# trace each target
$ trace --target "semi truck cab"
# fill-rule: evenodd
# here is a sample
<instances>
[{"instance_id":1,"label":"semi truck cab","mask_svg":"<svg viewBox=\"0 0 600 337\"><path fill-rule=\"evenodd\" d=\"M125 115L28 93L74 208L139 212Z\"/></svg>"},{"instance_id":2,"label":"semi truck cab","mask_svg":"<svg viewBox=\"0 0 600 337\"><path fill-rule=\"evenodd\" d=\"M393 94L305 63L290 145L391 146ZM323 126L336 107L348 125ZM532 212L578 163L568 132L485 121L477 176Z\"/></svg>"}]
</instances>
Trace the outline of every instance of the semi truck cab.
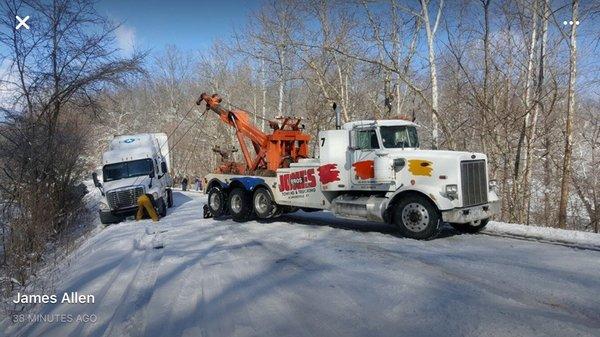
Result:
<instances>
[{"instance_id":1,"label":"semi truck cab","mask_svg":"<svg viewBox=\"0 0 600 337\"><path fill-rule=\"evenodd\" d=\"M168 150L167 135L163 133L156 134L143 134L116 136L111 142L108 150L102 155L102 183L98 177L97 173L93 174L94 184L101 190L103 197L100 203L99 215L102 223L106 224L120 222L126 217L136 213L138 197L144 194L151 196L155 207L162 218L166 216L167 208L173 206L172 187L172 181L169 171L170 161Z\"/></svg>"}]
</instances>

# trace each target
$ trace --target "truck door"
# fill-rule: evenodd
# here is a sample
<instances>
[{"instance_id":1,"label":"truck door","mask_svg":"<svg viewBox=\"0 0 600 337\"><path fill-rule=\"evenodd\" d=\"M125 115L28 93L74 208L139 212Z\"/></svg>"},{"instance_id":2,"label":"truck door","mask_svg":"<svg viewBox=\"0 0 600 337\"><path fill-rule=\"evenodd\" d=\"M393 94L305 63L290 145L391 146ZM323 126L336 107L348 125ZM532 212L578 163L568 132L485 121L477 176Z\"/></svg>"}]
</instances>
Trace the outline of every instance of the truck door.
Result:
<instances>
[{"instance_id":1,"label":"truck door","mask_svg":"<svg viewBox=\"0 0 600 337\"><path fill-rule=\"evenodd\" d=\"M354 147L352 157L351 180L353 184L362 185L374 184L374 160L376 156L375 152L380 148L379 142L376 130L373 126L369 128L359 128L354 130L353 135Z\"/></svg>"}]
</instances>

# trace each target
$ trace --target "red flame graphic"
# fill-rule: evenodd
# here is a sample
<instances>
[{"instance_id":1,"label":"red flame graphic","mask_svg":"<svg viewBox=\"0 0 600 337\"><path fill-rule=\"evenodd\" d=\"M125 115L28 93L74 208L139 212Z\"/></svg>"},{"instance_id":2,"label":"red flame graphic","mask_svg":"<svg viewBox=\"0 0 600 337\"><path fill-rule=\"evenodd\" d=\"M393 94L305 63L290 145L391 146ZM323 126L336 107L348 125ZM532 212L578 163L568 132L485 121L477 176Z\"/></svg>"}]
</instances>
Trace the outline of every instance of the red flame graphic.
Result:
<instances>
[{"instance_id":1,"label":"red flame graphic","mask_svg":"<svg viewBox=\"0 0 600 337\"><path fill-rule=\"evenodd\" d=\"M357 162L352 165L355 169L356 176L361 179L369 179L374 178L374 161L372 160L365 160L367 161L363 161Z\"/></svg>"},{"instance_id":2,"label":"red flame graphic","mask_svg":"<svg viewBox=\"0 0 600 337\"><path fill-rule=\"evenodd\" d=\"M337 164L327 164L320 166L318 169L319 181L320 179L321 184L327 184L331 182L339 181L340 177L339 176L340 172L337 168Z\"/></svg>"}]
</instances>

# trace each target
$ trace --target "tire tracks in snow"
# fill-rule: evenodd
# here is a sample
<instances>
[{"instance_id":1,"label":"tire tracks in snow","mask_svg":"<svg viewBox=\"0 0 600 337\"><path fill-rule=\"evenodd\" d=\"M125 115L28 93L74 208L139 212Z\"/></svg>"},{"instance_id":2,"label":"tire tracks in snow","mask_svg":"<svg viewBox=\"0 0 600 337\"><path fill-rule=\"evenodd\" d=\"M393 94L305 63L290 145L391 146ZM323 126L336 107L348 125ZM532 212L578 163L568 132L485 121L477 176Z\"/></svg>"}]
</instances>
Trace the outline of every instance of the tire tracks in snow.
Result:
<instances>
[{"instance_id":1,"label":"tire tracks in snow","mask_svg":"<svg viewBox=\"0 0 600 337\"><path fill-rule=\"evenodd\" d=\"M141 263L135 272L128 285L124 297L115 310L113 318L104 335L117 337L126 336L144 336L146 321L145 313L147 304L152 296L162 257L164 253L164 242L156 224L153 223L145 226L145 235L138 243L138 249L144 250L144 255L141 259Z\"/></svg>"},{"instance_id":2,"label":"tire tracks in snow","mask_svg":"<svg viewBox=\"0 0 600 337\"><path fill-rule=\"evenodd\" d=\"M191 314L195 314L195 321L201 321L204 317L204 278L195 278L196 275L202 275L205 268L202 259L221 247L223 241L222 236L218 233L208 233L206 238L210 238L215 234L219 235L214 240L220 243L213 243L201 251L190 256L185 257L189 260L180 263L190 264L183 270L183 274L176 284L172 284L168 285L169 289L177 288L177 290L166 298L160 294L152 298L148 305L156 302L164 307L164 311L160 313L163 320L159 326L152 327L147 326L143 336L157 335L155 336L184 336L190 334L189 327L185 326L186 320L182 318L188 317ZM205 334L200 327L196 329L192 329L191 336L201 336ZM186 229L179 229L169 228L171 234L183 231ZM158 277L169 277L164 274ZM168 282L174 282L171 278ZM162 289L163 295L166 289Z\"/></svg>"},{"instance_id":3,"label":"tire tracks in snow","mask_svg":"<svg viewBox=\"0 0 600 337\"><path fill-rule=\"evenodd\" d=\"M156 275L156 270L162 255L162 249L154 249L154 246L162 244L157 236L151 236L154 232L151 225L146 225L144 231L132 241L132 252L124 257L122 263L114 271L109 282L104 286L97 297L100 301L100 305L109 306L106 302L112 296L119 299L109 317L99 317L99 321L94 324L81 324L69 337L83 336L143 336L139 333L139 324L144 324L143 319L139 320L143 303L151 293L153 281ZM132 261L136 261L133 268L129 268ZM142 322L137 325L135 320ZM126 282L126 286L122 285Z\"/></svg>"}]
</instances>

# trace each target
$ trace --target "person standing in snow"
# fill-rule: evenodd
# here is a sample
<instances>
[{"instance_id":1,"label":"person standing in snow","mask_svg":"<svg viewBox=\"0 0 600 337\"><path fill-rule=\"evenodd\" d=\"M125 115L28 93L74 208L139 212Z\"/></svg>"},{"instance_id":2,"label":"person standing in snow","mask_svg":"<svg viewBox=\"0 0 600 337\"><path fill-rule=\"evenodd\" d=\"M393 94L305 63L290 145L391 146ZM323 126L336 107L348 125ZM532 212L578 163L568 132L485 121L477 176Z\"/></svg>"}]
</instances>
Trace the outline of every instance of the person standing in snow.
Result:
<instances>
[{"instance_id":1,"label":"person standing in snow","mask_svg":"<svg viewBox=\"0 0 600 337\"><path fill-rule=\"evenodd\" d=\"M154 200L152 194L143 194L138 198L137 202L138 206L135 219L137 221L141 220L145 218L151 218L155 222L159 221L159 216L157 211L154 206Z\"/></svg>"},{"instance_id":2,"label":"person standing in snow","mask_svg":"<svg viewBox=\"0 0 600 337\"><path fill-rule=\"evenodd\" d=\"M201 183L200 179L197 176L195 179L195 190L198 191L200 190L202 186Z\"/></svg>"},{"instance_id":3,"label":"person standing in snow","mask_svg":"<svg viewBox=\"0 0 600 337\"><path fill-rule=\"evenodd\" d=\"M184 177L182 180L181 185L182 183L182 189L183 191L187 191L188 180L187 177Z\"/></svg>"}]
</instances>

